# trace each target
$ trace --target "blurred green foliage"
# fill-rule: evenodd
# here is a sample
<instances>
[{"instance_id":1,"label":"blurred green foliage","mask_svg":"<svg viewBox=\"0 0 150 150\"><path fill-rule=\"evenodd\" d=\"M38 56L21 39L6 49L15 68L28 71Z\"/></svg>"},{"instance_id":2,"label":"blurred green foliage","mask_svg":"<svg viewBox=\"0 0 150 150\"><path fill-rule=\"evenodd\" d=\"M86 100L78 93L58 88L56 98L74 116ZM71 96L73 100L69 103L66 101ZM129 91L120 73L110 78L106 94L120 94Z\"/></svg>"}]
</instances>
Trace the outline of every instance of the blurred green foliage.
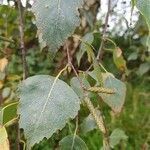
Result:
<instances>
[{"instance_id":1,"label":"blurred green foliage","mask_svg":"<svg viewBox=\"0 0 150 150\"><path fill-rule=\"evenodd\" d=\"M113 148L116 150L133 150L148 149L150 142L150 116L149 118L150 110L150 75L149 77L150 69L150 60L149 53L145 44L145 38L143 38L149 34L145 23L141 16L134 29L129 30L122 36L117 35L113 36L110 32L110 38L120 49L121 53L121 57L126 64L127 69L120 69L116 63L117 59L114 60L113 56L114 46L110 41L106 41L103 59L103 65L109 72L113 73L116 77L126 81L127 91L126 100L122 111L120 115L115 115L108 106L101 102L96 102L97 97L93 98L93 102L98 104L101 108L105 116L106 123L109 130L110 135L114 129L118 128L122 129L128 138L119 142L121 143ZM15 42L11 42L0 40L0 59L5 58L9 61L4 70L0 72L0 101L1 107L19 100L16 94L17 87L22 78L22 66L21 55L19 47L18 17L18 13L15 7L5 6L0 6L0 35ZM59 70L60 63L59 59L64 55L62 51L59 51L55 59L51 59L51 55L49 55L46 49L41 52L36 35L36 26L32 23L33 15L30 11L25 11L25 45L27 49L27 62L30 76L37 74L48 74L55 75ZM73 134L75 129L75 120L69 122L63 130L53 135L51 139L45 139L39 144L34 146L33 150L49 150L59 146L59 141L69 134ZM85 142L90 150L98 150L102 145L102 134L96 129L84 134L79 129L77 133ZM14 124L7 127L11 150L16 150L16 137L15 124ZM100 36L99 30L93 33L94 38L93 45L96 53L99 48L100 43L99 34ZM79 113L79 127L83 122L84 118L88 116L88 110L84 107ZM87 56L85 53L80 61L80 69L87 70L88 62L85 66L85 58L87 61ZM63 78L68 82L71 75ZM74 60L73 64L77 64L77 60ZM20 138L24 139L23 133Z\"/></svg>"}]
</instances>

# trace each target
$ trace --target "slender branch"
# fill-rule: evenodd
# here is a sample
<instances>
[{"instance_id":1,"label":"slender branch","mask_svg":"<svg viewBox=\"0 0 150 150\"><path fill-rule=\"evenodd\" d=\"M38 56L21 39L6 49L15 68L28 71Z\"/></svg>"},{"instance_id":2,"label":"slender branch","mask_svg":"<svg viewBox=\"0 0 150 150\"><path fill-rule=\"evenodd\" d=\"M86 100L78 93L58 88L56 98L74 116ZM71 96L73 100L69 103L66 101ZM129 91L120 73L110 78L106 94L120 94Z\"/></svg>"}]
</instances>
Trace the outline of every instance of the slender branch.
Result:
<instances>
[{"instance_id":1,"label":"slender branch","mask_svg":"<svg viewBox=\"0 0 150 150\"><path fill-rule=\"evenodd\" d=\"M105 26L102 34L102 38L100 47L98 52L96 60L97 58L98 62L101 58L103 53L103 47L105 40L106 32L108 24L109 16L111 9L111 0L108 0L108 8L105 20Z\"/></svg>"},{"instance_id":2,"label":"slender branch","mask_svg":"<svg viewBox=\"0 0 150 150\"><path fill-rule=\"evenodd\" d=\"M26 57L26 52L24 40L24 30L23 15L23 8L21 2L21 0L16 0L18 6L19 16L19 24L20 40L20 47L22 55L23 72L23 80L24 80L26 79L28 75ZM20 131L19 122L17 122L17 150L20 150Z\"/></svg>"},{"instance_id":3,"label":"slender branch","mask_svg":"<svg viewBox=\"0 0 150 150\"><path fill-rule=\"evenodd\" d=\"M17 138L16 140L17 150L20 150L20 131L19 122L17 122L16 126Z\"/></svg>"},{"instance_id":4,"label":"slender branch","mask_svg":"<svg viewBox=\"0 0 150 150\"><path fill-rule=\"evenodd\" d=\"M20 47L22 55L23 70L23 80L25 80L27 78L28 74L27 64L26 57L26 52L24 40L24 27L23 18L23 14L21 0L17 0L18 7L19 13L19 24L20 38Z\"/></svg>"},{"instance_id":5,"label":"slender branch","mask_svg":"<svg viewBox=\"0 0 150 150\"><path fill-rule=\"evenodd\" d=\"M84 88L85 89L83 84L74 66L71 61L70 53L69 52L68 45L66 43L67 54L69 67L70 65L75 74L84 92Z\"/></svg>"},{"instance_id":6,"label":"slender branch","mask_svg":"<svg viewBox=\"0 0 150 150\"><path fill-rule=\"evenodd\" d=\"M98 127L103 134L103 140L104 150L110 150L109 141L109 140L105 124L104 123L103 118L101 114L98 116L96 112L96 110L93 105L89 98L88 99L88 94L85 88L84 88L82 80L80 79L78 74L71 61L69 51L68 46L66 43L67 55L68 59L68 63L72 68L78 80L83 91L84 97L85 98L84 101L93 117Z\"/></svg>"}]
</instances>

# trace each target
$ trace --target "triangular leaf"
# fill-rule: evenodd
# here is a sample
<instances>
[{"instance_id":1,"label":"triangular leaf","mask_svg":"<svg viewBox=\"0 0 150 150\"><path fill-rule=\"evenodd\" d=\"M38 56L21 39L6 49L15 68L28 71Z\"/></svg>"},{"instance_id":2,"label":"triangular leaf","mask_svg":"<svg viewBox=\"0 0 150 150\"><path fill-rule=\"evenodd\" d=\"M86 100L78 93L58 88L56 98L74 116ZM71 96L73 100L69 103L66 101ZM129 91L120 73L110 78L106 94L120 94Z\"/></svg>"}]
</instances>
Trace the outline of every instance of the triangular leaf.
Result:
<instances>
[{"instance_id":1,"label":"triangular leaf","mask_svg":"<svg viewBox=\"0 0 150 150\"><path fill-rule=\"evenodd\" d=\"M81 138L76 135L74 136L75 135L71 135L67 136L64 138L59 142L60 146L60 149L63 150L88 150L88 148L85 143Z\"/></svg>"},{"instance_id":2,"label":"triangular leaf","mask_svg":"<svg viewBox=\"0 0 150 150\"><path fill-rule=\"evenodd\" d=\"M106 77L103 77L104 83L104 87L108 88L113 89L115 90L115 94L110 94L100 93L99 95L101 96L105 103L106 103L110 106L113 111L117 113L120 112L123 106L125 100L126 90L126 85L121 81L115 78L111 75L106 73Z\"/></svg>"},{"instance_id":3,"label":"triangular leaf","mask_svg":"<svg viewBox=\"0 0 150 150\"><path fill-rule=\"evenodd\" d=\"M93 72L96 77L97 84L100 86L103 86L103 82L102 73L101 69L97 61L95 61L94 64L94 68Z\"/></svg>"},{"instance_id":4,"label":"triangular leaf","mask_svg":"<svg viewBox=\"0 0 150 150\"><path fill-rule=\"evenodd\" d=\"M27 139L27 147L30 148L36 143L40 142L44 137L49 138L51 137L53 133L60 129L62 129L65 125L69 118L73 118L77 115L78 111L80 108L80 101L78 97L72 89L64 82L51 76L45 75L39 75L31 77L30 77L24 81L23 82L19 89L20 89L20 103L19 107L20 121L20 127L24 129L25 135Z\"/></svg>"},{"instance_id":5,"label":"triangular leaf","mask_svg":"<svg viewBox=\"0 0 150 150\"><path fill-rule=\"evenodd\" d=\"M18 102L15 102L11 103L4 107L2 111L3 111L3 124L5 124L9 122L15 118L17 118L17 110Z\"/></svg>"},{"instance_id":6,"label":"triangular leaf","mask_svg":"<svg viewBox=\"0 0 150 150\"><path fill-rule=\"evenodd\" d=\"M138 71L137 70L138 75L142 76L144 74L150 70L150 63L148 62L146 63L140 64Z\"/></svg>"},{"instance_id":7,"label":"triangular leaf","mask_svg":"<svg viewBox=\"0 0 150 150\"><path fill-rule=\"evenodd\" d=\"M138 53L136 52L134 52L130 54L128 58L128 61L135 60L138 58Z\"/></svg>"},{"instance_id":8,"label":"triangular leaf","mask_svg":"<svg viewBox=\"0 0 150 150\"><path fill-rule=\"evenodd\" d=\"M89 114L83 121L80 127L81 128L81 132L84 134L86 134L86 133L91 131L95 129L97 129L97 125L92 115L93 114ZM97 115L100 116L100 112L101 111L97 110Z\"/></svg>"},{"instance_id":9,"label":"triangular leaf","mask_svg":"<svg viewBox=\"0 0 150 150\"><path fill-rule=\"evenodd\" d=\"M72 88L81 100L83 100L84 96L84 92L77 77L73 77L70 82L70 84ZM86 78L81 76L80 75L80 79L82 82L84 87L89 88L90 86L90 85Z\"/></svg>"},{"instance_id":10,"label":"triangular leaf","mask_svg":"<svg viewBox=\"0 0 150 150\"><path fill-rule=\"evenodd\" d=\"M79 14L77 9L82 6L83 2L83 0L58 0L59 1L53 0L36 0L33 5L32 10L34 12L36 19L36 24L38 28L38 34L41 36L40 39L42 38L47 44L49 47L51 51L55 53L65 41L68 37L72 35L76 27L79 26L80 22L79 18Z\"/></svg>"},{"instance_id":11,"label":"triangular leaf","mask_svg":"<svg viewBox=\"0 0 150 150\"><path fill-rule=\"evenodd\" d=\"M110 142L111 149L112 147L113 149L115 145L120 144L118 143L122 140L127 140L128 137L127 136L124 132L123 130L119 129L115 129L111 134L109 138Z\"/></svg>"},{"instance_id":12,"label":"triangular leaf","mask_svg":"<svg viewBox=\"0 0 150 150\"><path fill-rule=\"evenodd\" d=\"M79 52L77 54L77 61L79 66L80 64L81 59L86 51L87 51L88 56L88 60L91 60L92 59L94 54L92 49L90 45L91 45L94 40L94 38L93 33L86 33L88 34L84 34L86 35L82 38Z\"/></svg>"}]
</instances>

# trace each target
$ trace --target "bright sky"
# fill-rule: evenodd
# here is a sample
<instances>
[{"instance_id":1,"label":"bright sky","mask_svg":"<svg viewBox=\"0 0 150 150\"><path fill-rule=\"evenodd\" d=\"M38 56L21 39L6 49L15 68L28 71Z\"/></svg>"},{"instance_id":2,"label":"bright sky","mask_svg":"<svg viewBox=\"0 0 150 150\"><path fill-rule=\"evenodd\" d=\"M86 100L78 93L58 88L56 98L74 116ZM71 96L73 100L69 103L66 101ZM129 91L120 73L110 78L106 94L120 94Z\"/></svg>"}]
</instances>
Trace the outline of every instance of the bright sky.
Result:
<instances>
[{"instance_id":1,"label":"bright sky","mask_svg":"<svg viewBox=\"0 0 150 150\"><path fill-rule=\"evenodd\" d=\"M113 31L115 33L119 33L121 36L128 27L126 26L128 25L130 27L134 27L134 26L138 19L138 11L135 7L133 13L130 11L132 10L131 1L132 0L112 0L111 3L112 1L111 7L114 12L109 18L109 23L108 21L109 26L108 30L111 31ZM102 19L103 23L105 22L105 17L107 12L107 8L108 0L104 1L100 1L102 2L101 7L98 14L97 18L100 19ZM132 14L132 18L131 16L131 12ZM117 11L117 16L116 14ZM122 18L121 20L119 19Z\"/></svg>"},{"instance_id":2,"label":"bright sky","mask_svg":"<svg viewBox=\"0 0 150 150\"><path fill-rule=\"evenodd\" d=\"M7 5L8 4L7 0L0 0L0 5L3 1L3 4ZM24 7L25 5L26 7L26 0L21 0ZM12 1L10 1L10 5L13 5L15 3ZM30 0L32 5L33 1L33 0Z\"/></svg>"}]
</instances>

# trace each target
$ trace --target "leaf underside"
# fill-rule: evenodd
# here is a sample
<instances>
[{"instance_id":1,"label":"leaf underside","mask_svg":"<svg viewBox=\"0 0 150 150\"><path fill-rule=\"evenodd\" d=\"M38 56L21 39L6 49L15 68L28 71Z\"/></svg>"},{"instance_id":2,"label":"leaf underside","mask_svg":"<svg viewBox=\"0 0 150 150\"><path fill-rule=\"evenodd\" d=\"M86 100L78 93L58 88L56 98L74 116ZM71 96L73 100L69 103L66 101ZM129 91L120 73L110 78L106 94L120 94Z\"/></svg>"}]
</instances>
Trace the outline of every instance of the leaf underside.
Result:
<instances>
[{"instance_id":1,"label":"leaf underside","mask_svg":"<svg viewBox=\"0 0 150 150\"><path fill-rule=\"evenodd\" d=\"M58 130L63 128L68 120L69 118L73 118L77 115L78 111L80 108L80 101L78 97L72 89L64 82L58 79L56 80L54 77L46 75L38 75L36 76L30 77L24 81L23 82L20 86L19 88L20 94L20 104L18 110L19 115L20 113L20 128L23 128L24 130L27 141L27 145L28 149L29 149L36 143L40 142L44 137L49 138Z\"/></svg>"}]
</instances>

